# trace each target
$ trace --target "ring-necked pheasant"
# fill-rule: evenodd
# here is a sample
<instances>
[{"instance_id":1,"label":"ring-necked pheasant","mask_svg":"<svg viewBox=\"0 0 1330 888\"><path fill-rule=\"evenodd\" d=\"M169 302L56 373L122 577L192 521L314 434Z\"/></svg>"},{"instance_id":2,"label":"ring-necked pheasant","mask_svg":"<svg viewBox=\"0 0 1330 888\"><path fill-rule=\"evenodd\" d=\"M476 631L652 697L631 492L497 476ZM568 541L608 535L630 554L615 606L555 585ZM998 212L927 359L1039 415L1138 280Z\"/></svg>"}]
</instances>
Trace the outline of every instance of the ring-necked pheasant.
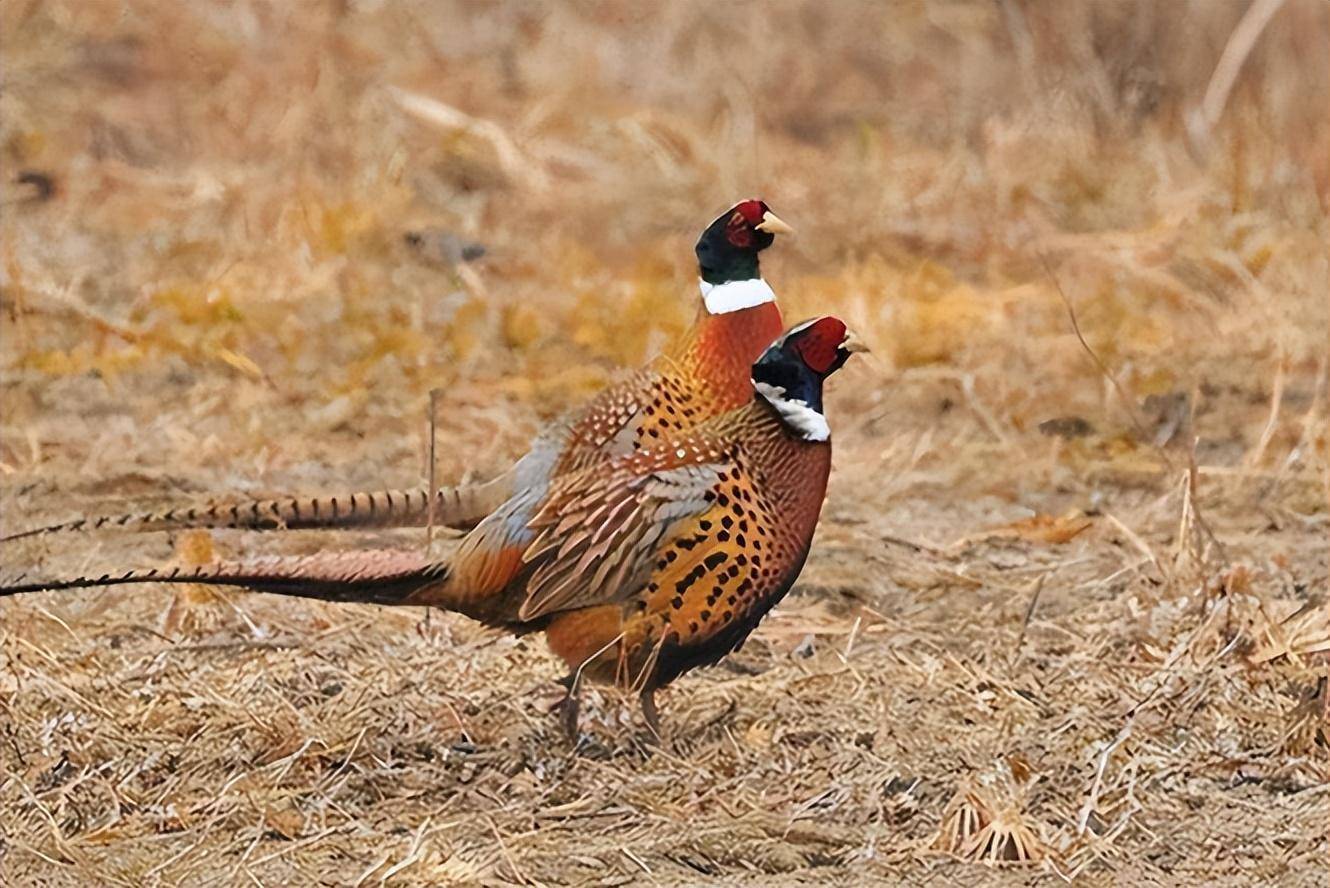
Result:
<instances>
[{"instance_id":1,"label":"ring-necked pheasant","mask_svg":"<svg viewBox=\"0 0 1330 888\"><path fill-rule=\"evenodd\" d=\"M584 676L638 692L647 723L658 734L654 692L691 668L713 663L737 647L791 586L806 560L825 494L831 460L830 431L823 409L823 381L860 348L841 320L826 316L796 326L768 347L753 366L747 404L600 465L556 477L521 521L504 509L482 520L448 560L435 561L411 552L342 553L50 581L17 580L0 586L0 596L33 591L149 582L208 583L331 601L435 606L516 632L543 630L553 651L569 665L566 728L575 733L577 686Z\"/></svg>"},{"instance_id":2,"label":"ring-necked pheasant","mask_svg":"<svg viewBox=\"0 0 1330 888\"><path fill-rule=\"evenodd\" d=\"M751 394L747 371L754 360L783 329L774 293L760 275L759 253L773 243L775 235L793 230L757 199L740 202L707 226L695 246L703 305L692 331L676 348L639 373L601 392L588 404L550 426L537 437L530 451L506 472L488 482L436 490L433 519L439 525L468 529L515 494L543 490L557 475L598 464L688 428L745 402ZM210 506L186 506L163 511L83 518L0 537L0 543L62 531L109 529L156 531L201 527L261 530L425 526L429 516L430 494L426 488L413 491L378 491L309 498L289 497Z\"/></svg>"}]
</instances>

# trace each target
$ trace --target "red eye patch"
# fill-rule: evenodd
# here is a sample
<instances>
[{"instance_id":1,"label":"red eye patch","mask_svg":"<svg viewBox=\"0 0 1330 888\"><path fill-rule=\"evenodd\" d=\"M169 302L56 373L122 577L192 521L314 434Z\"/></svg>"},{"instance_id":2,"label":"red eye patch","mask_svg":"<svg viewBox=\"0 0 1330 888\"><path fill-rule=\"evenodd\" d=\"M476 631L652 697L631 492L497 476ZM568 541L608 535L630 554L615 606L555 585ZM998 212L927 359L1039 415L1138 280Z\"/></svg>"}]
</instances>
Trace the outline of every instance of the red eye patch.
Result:
<instances>
[{"instance_id":1,"label":"red eye patch","mask_svg":"<svg viewBox=\"0 0 1330 888\"><path fill-rule=\"evenodd\" d=\"M737 211L730 217L726 227L726 238L732 246L741 249L746 249L752 247L754 238L752 226L741 212Z\"/></svg>"},{"instance_id":2,"label":"red eye patch","mask_svg":"<svg viewBox=\"0 0 1330 888\"><path fill-rule=\"evenodd\" d=\"M845 340L847 332L846 325L837 318L828 316L816 320L809 326L795 333L793 345L807 366L818 373L826 373L835 361L839 347Z\"/></svg>"},{"instance_id":3,"label":"red eye patch","mask_svg":"<svg viewBox=\"0 0 1330 888\"><path fill-rule=\"evenodd\" d=\"M727 242L739 249L750 249L754 242L754 230L763 220L768 211L766 205L760 200L752 199L738 203L732 208L730 217L727 222L725 234Z\"/></svg>"}]
</instances>

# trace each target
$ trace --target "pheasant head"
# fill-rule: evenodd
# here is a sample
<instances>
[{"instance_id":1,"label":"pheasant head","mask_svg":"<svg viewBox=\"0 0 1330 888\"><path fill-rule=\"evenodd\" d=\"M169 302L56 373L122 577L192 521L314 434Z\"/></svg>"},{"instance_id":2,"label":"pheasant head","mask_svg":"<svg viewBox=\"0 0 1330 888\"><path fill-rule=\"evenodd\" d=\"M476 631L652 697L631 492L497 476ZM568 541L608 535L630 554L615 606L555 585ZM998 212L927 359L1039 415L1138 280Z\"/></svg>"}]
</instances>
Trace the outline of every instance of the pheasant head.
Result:
<instances>
[{"instance_id":1,"label":"pheasant head","mask_svg":"<svg viewBox=\"0 0 1330 888\"><path fill-rule=\"evenodd\" d=\"M757 397L770 405L793 434L807 441L827 441L831 432L823 408L823 381L847 362L851 354L868 350L840 319L830 316L823 316L796 325L770 345L752 367L752 381Z\"/></svg>"},{"instance_id":2,"label":"pheasant head","mask_svg":"<svg viewBox=\"0 0 1330 888\"><path fill-rule=\"evenodd\" d=\"M740 202L715 219L703 232L695 247L699 268L701 291L710 314L722 314L774 301L774 294L761 277L758 256L761 251L772 245L777 234L790 234L794 230L773 213L762 200L753 199Z\"/></svg>"}]
</instances>

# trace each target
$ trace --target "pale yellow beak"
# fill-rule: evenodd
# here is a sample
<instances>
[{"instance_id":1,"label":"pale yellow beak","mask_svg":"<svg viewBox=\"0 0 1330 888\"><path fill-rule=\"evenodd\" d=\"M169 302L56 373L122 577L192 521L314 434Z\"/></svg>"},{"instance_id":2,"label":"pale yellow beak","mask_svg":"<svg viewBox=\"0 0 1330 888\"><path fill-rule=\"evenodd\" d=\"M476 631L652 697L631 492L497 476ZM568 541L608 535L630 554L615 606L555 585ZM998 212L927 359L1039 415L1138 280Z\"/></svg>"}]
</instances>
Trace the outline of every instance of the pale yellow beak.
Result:
<instances>
[{"instance_id":1,"label":"pale yellow beak","mask_svg":"<svg viewBox=\"0 0 1330 888\"><path fill-rule=\"evenodd\" d=\"M845 349L848 353L868 353L871 351L861 338L854 332L847 329L846 337L841 344L841 348Z\"/></svg>"},{"instance_id":2,"label":"pale yellow beak","mask_svg":"<svg viewBox=\"0 0 1330 888\"><path fill-rule=\"evenodd\" d=\"M761 222L755 226L757 230L773 234L786 234L790 235L794 234L794 229L770 211L768 210L764 214Z\"/></svg>"}]
</instances>

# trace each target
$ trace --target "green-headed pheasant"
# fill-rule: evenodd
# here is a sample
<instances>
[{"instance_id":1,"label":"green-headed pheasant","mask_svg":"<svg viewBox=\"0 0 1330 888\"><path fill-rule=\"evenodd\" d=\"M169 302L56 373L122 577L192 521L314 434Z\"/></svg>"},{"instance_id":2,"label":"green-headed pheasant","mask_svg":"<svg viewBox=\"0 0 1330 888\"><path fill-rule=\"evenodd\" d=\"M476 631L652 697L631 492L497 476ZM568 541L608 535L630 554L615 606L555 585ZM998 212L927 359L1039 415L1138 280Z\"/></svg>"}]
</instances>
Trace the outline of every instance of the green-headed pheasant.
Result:
<instances>
[{"instance_id":1,"label":"green-headed pheasant","mask_svg":"<svg viewBox=\"0 0 1330 888\"><path fill-rule=\"evenodd\" d=\"M436 490L433 520L441 525L468 529L516 493L542 489L557 475L595 465L688 428L744 402L750 395L748 372L752 362L783 329L773 290L760 275L759 253L773 243L775 235L793 230L757 199L740 202L709 224L695 245L703 304L696 325L676 348L630 378L601 392L590 402L540 433L529 452L507 471L492 481ZM427 489L412 491L378 491L309 498L287 497L220 505L179 507L164 511L83 518L0 537L0 543L60 531L111 529L154 531L201 527L250 529L347 528L424 526L430 518L430 495Z\"/></svg>"},{"instance_id":2,"label":"green-headed pheasant","mask_svg":"<svg viewBox=\"0 0 1330 888\"><path fill-rule=\"evenodd\" d=\"M658 733L653 692L693 667L714 663L739 645L793 584L807 556L825 495L831 459L830 431L823 409L823 382L859 348L841 320L825 316L796 326L773 342L752 366L747 404L584 469L560 473L527 499L516 497L479 523L449 559L437 561L409 552L341 553L50 581L17 580L0 586L0 596L32 591L150 582L209 583L331 601L434 606L517 632L544 630L552 650L569 665L568 727L575 725L577 683L583 676L638 692L648 724Z\"/></svg>"}]
</instances>

